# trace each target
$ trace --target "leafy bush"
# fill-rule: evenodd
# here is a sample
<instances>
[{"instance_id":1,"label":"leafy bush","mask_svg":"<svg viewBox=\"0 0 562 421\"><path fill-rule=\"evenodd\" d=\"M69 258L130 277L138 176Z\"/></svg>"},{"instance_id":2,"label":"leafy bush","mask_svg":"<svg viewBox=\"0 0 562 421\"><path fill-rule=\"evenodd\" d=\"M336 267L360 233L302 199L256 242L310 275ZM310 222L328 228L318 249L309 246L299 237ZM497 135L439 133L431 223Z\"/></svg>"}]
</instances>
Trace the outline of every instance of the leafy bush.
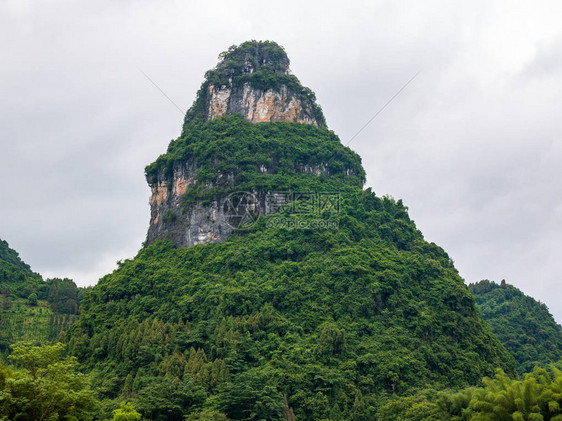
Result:
<instances>
[{"instance_id":1,"label":"leafy bush","mask_svg":"<svg viewBox=\"0 0 562 421\"><path fill-rule=\"evenodd\" d=\"M477 421L514 421L533 420L540 421L545 420L562 421L562 371L552 366L550 371L537 367L530 373L526 373L522 378L512 378L499 369L493 378L483 378L483 387L473 387L457 392L451 392L428 390L423 391L414 396L395 398L390 400L383 405L377 414L379 421L402 420Z\"/></svg>"},{"instance_id":2,"label":"leafy bush","mask_svg":"<svg viewBox=\"0 0 562 421\"><path fill-rule=\"evenodd\" d=\"M113 411L113 421L141 421L141 414L137 412L132 404L124 401L120 403L120 408Z\"/></svg>"}]
</instances>

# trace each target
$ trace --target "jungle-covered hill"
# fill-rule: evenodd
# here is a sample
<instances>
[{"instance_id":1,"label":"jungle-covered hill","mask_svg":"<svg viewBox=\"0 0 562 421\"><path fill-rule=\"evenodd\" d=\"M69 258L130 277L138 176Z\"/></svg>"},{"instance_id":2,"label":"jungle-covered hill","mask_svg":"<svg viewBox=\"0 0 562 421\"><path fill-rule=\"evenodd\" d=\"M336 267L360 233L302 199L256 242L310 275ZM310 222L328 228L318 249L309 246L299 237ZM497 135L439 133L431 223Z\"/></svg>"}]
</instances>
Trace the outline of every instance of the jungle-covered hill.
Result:
<instances>
[{"instance_id":1,"label":"jungle-covered hill","mask_svg":"<svg viewBox=\"0 0 562 421\"><path fill-rule=\"evenodd\" d=\"M532 371L535 365L546 366L562 359L562 329L550 313L546 305L525 294L514 286L503 281L499 284L485 279L477 283L468 285L473 294L483 319L489 324L490 328L513 356L518 364L518 371L522 373Z\"/></svg>"}]
</instances>

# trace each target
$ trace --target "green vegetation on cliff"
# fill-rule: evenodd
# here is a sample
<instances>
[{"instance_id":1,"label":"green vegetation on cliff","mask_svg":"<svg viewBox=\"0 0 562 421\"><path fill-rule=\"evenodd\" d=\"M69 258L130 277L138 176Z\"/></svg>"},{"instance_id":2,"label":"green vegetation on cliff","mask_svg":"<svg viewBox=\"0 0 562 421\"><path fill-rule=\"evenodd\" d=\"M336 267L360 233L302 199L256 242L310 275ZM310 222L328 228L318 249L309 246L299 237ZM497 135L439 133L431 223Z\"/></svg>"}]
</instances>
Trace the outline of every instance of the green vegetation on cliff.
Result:
<instances>
[{"instance_id":1,"label":"green vegetation on cliff","mask_svg":"<svg viewBox=\"0 0 562 421\"><path fill-rule=\"evenodd\" d=\"M473 294L483 319L489 324L490 328L513 356L517 362L519 372L530 372L536 364L544 366L562 360L562 329L549 312L547 306L526 295L514 286L507 284L503 281L499 284L485 280L468 286Z\"/></svg>"},{"instance_id":2,"label":"green vegetation on cliff","mask_svg":"<svg viewBox=\"0 0 562 421\"><path fill-rule=\"evenodd\" d=\"M340 143L339 138L331 131L304 124L280 122L252 124L239 115L219 117L206 123L196 122L190 124L190 130L169 144L167 153L161 156L145 170L148 181L154 185L162 175L165 181L171 182L174 169L188 161L193 161L197 167L196 176L198 186L190 189L187 197L192 200L208 198L219 195L224 196L233 191L274 190L312 190L335 191L343 185L362 186L366 177L358 155ZM303 172L308 168L308 173Z\"/></svg>"},{"instance_id":3,"label":"green vegetation on cliff","mask_svg":"<svg viewBox=\"0 0 562 421\"><path fill-rule=\"evenodd\" d=\"M388 199L378 199L367 193L355 196L352 205L357 211L340 217L337 232L268 230L258 227L251 233L223 243L177 249L161 242L148 247L114 273L103 278L84 301L80 330L73 332L69 347L85 364L95 370L109 399L125 395L136 403L137 408L155 415L159 405L152 400L168 395L166 381L182 391L175 404L177 418L213 404L231 419L251 419L254 411L266 419L275 419L281 413L284 394L299 419L323 419L335 406L351 417L356 399L371 416L379 398L431 385L438 388L473 384L499 366L512 370L511 358L478 317L472 298L441 248L425 243L407 218L404 208ZM254 406L265 401L272 406L264 408Z\"/></svg>"}]
</instances>

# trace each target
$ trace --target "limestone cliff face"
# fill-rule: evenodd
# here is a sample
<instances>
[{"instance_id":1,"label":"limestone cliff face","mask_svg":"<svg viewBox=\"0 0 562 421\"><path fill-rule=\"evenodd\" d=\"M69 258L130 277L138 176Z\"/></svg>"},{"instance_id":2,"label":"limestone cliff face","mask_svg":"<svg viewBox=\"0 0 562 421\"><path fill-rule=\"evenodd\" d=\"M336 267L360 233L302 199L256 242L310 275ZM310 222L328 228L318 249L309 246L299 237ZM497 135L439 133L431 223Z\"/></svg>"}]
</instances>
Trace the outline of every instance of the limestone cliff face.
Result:
<instances>
[{"instance_id":1,"label":"limestone cliff face","mask_svg":"<svg viewBox=\"0 0 562 421\"><path fill-rule=\"evenodd\" d=\"M254 87L248 82L238 87L208 85L208 93L207 120L223 115L238 113L244 116L247 120L255 123L283 121L311 124L317 127L325 124L314 116L314 111L311 103L301 100L294 91L283 85L276 89L270 89L264 90Z\"/></svg>"},{"instance_id":2,"label":"limestone cliff face","mask_svg":"<svg viewBox=\"0 0 562 421\"><path fill-rule=\"evenodd\" d=\"M151 211L150 225L147 236L147 245L160 238L170 240L179 246L187 247L199 244L223 241L243 224L250 225L260 215L268 215L278 211L292 200L292 193L285 191L275 191L259 189L248 191L237 192L227 195L215 197L207 201L197 201L186 207L183 197L187 190L196 186L198 182L196 177L197 167L192 161L177 167L173 171L172 183L168 182L164 172L159 174L157 182L150 183L152 194L150 201ZM318 176L329 176L328 164L314 166L304 166L297 169L303 173ZM259 170L265 174L273 172L269 169L263 166ZM221 177L226 179L234 177L229 174ZM213 187L213 183L207 183L207 187Z\"/></svg>"},{"instance_id":3,"label":"limestone cliff face","mask_svg":"<svg viewBox=\"0 0 562 421\"><path fill-rule=\"evenodd\" d=\"M187 209L182 204L182 197L188 189L196 184L195 171L196 169L194 163L187 163L174 169L172 183L169 183L163 174L159 174L158 180L155 184L151 184L152 195L150 200L151 212L151 218L147 238L148 244L160 238L165 238L171 240L179 246L190 246L198 244L224 240L228 235L232 233L233 227L227 223L224 213L222 199L207 204L195 203Z\"/></svg>"},{"instance_id":4,"label":"limestone cliff face","mask_svg":"<svg viewBox=\"0 0 562 421\"><path fill-rule=\"evenodd\" d=\"M167 154L147 168L147 179L152 191L150 202L151 215L146 245L165 237L181 247L223 241L244 223L250 222L259 215L265 215L277 211L290 199L285 193L261 187L244 187L245 191L239 194L223 193L237 190L238 162L229 162L229 169L215 170L221 166L214 156L197 157L186 152L179 159L174 152L181 142L187 150L189 134L198 133L195 139L200 139L205 128L218 117L240 115L247 121L258 124L277 122L294 122L321 128L325 127L325 119L312 91L302 86L289 69L289 60L283 49L274 43L250 41L231 48L220 56L221 60L218 65L207 73L196 100L186 115L182 136L171 144ZM295 157L303 154L297 149L289 156L283 155L282 146L260 151L265 162L255 161L251 169L245 164L243 173L261 180L287 176L299 178L298 174L320 178L355 174L361 178L362 168L352 163L330 168L321 143L314 149L319 157L307 160L306 156ZM281 146L289 134L276 140ZM245 162L252 159L252 148ZM322 131L327 138L331 136L327 131ZM267 185L275 186L275 180Z\"/></svg>"},{"instance_id":5,"label":"limestone cliff face","mask_svg":"<svg viewBox=\"0 0 562 421\"><path fill-rule=\"evenodd\" d=\"M240 114L253 123L285 121L311 124L317 127L326 126L322 111L316 102L314 93L300 84L298 78L291 74L288 57L282 48L272 42L249 42L237 47L233 47L221 55L222 59L215 69L208 71L195 103L186 116L186 123L197 117L206 121L223 115Z\"/></svg>"}]
</instances>

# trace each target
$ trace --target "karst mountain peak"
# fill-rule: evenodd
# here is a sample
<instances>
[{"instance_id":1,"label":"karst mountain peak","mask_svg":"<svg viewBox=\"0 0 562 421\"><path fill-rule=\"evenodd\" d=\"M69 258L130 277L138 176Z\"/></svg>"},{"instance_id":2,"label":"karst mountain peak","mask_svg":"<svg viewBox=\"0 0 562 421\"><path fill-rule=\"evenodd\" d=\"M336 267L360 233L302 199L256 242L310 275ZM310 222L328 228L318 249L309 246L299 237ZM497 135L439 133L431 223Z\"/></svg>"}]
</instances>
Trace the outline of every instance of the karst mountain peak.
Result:
<instances>
[{"instance_id":1,"label":"karst mountain peak","mask_svg":"<svg viewBox=\"0 0 562 421\"><path fill-rule=\"evenodd\" d=\"M151 203L151 216L146 245L160 239L167 239L180 246L185 246L224 241L236 229L262 215L269 215L294 199L292 192L299 191L319 192L328 190L337 191L344 185L363 186L364 173L359 156L343 146L337 136L326 128L325 119L312 91L301 84L296 76L290 73L288 56L282 47L271 41L249 41L230 48L219 55L219 62L215 68L207 72L193 105L186 114L181 136L170 143L167 153L146 168L146 176L152 191Z\"/></svg>"},{"instance_id":2,"label":"karst mountain peak","mask_svg":"<svg viewBox=\"0 0 562 421\"><path fill-rule=\"evenodd\" d=\"M326 124L322 111L316 103L315 95L310 89L303 87L296 76L292 74L289 68L290 61L284 49L273 41L248 41L236 46L232 46L218 56L220 60L216 67L205 74L205 78L195 102L186 115L186 124L197 117L206 121L224 115L240 114L253 123L280 121L306 123L323 128Z\"/></svg>"}]
</instances>

